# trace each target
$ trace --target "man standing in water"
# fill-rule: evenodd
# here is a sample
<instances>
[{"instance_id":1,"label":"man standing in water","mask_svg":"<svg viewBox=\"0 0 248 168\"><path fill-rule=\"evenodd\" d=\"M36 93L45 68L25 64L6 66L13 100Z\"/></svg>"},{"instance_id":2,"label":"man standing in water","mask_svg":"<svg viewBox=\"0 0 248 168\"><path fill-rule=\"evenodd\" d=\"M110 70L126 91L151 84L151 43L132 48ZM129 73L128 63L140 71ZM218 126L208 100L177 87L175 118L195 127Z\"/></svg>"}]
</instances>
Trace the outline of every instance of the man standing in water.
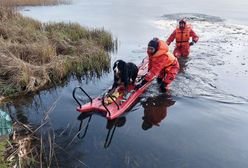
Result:
<instances>
[{"instance_id":1,"label":"man standing in water","mask_svg":"<svg viewBox=\"0 0 248 168\"><path fill-rule=\"evenodd\" d=\"M163 41L157 38L153 38L148 44L147 51L148 57L149 55L148 71L141 83L135 86L137 87L134 88L138 89L140 88L149 81L151 81L156 77L159 84L160 84L160 88L161 92L165 92L169 90L169 86L170 84L175 78L179 70L179 64L177 58L171 53L169 51L167 44Z\"/></svg>"},{"instance_id":2,"label":"man standing in water","mask_svg":"<svg viewBox=\"0 0 248 168\"><path fill-rule=\"evenodd\" d=\"M182 56L185 58L187 58L190 52L190 46L194 45L198 40L199 38L196 34L192 29L192 26L189 24L187 24L185 19L183 19L179 21L179 27L176 28L167 40L166 42L168 45L176 39L176 46L173 52L174 55L178 58L179 58ZM190 42L189 43L190 37L192 37L192 41Z\"/></svg>"}]
</instances>

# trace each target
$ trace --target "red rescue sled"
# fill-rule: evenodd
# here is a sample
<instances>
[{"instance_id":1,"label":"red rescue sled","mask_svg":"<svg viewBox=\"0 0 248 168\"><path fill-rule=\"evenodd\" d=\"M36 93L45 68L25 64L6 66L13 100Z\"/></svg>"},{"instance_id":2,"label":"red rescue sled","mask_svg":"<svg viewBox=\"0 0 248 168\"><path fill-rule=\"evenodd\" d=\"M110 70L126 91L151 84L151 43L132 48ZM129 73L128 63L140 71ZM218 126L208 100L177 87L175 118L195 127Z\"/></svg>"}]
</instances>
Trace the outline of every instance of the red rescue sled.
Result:
<instances>
[{"instance_id":1,"label":"red rescue sled","mask_svg":"<svg viewBox=\"0 0 248 168\"><path fill-rule=\"evenodd\" d=\"M132 106L142 93L144 93L151 84L151 82L147 82L144 86L137 90L134 89L135 86L131 84L128 87L128 94L126 95L129 95L126 99L123 95L124 88L121 86L116 89L120 94L120 96L116 97L108 96L110 95L104 94L103 96L99 96L93 99L82 89L84 88L78 87L74 88L73 93L73 97L79 105L79 107L77 107L77 111L82 113L93 112L97 112L101 113L109 120L115 119L116 118L123 114L126 110ZM149 62L148 58L145 58L139 66L138 76L136 79L136 84L141 81L141 80L147 72L148 68L148 62ZM75 93L77 89L79 89L89 98L90 102L86 104L82 105L81 104L77 98L76 99ZM111 100L110 102L106 102L106 100Z\"/></svg>"}]
</instances>

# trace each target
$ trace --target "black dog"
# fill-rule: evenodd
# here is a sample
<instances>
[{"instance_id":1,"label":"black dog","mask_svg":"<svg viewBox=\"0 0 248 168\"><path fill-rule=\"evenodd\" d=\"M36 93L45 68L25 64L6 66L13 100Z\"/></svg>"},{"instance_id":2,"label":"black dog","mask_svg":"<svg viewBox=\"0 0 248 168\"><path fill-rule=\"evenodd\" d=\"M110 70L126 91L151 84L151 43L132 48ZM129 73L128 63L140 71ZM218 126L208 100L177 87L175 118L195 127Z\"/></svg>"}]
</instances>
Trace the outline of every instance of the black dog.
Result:
<instances>
[{"instance_id":1,"label":"black dog","mask_svg":"<svg viewBox=\"0 0 248 168\"><path fill-rule=\"evenodd\" d=\"M117 60L114 64L113 68L114 74L114 82L111 89L110 89L109 93L113 93L116 88L120 85L123 84L125 88L125 94L124 92L125 96L127 92L127 88L130 83L134 84L136 78L138 74L138 68L135 64L130 62L126 63L125 61L121 60Z\"/></svg>"}]
</instances>

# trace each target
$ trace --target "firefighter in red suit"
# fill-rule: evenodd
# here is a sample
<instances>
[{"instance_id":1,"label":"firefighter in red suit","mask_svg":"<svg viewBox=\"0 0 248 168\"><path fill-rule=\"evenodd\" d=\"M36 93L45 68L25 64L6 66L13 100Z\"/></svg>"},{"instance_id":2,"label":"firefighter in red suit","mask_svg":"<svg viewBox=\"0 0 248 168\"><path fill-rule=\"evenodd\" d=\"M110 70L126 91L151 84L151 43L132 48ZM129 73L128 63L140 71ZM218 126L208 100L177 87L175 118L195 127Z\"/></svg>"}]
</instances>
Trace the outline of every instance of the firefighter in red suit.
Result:
<instances>
[{"instance_id":1,"label":"firefighter in red suit","mask_svg":"<svg viewBox=\"0 0 248 168\"><path fill-rule=\"evenodd\" d=\"M174 55L178 58L182 57L187 58L190 52L190 46L194 45L198 40L199 38L193 30L191 25L186 23L187 22L183 19L179 21L179 27L177 27L166 41L167 45L170 45L176 38L176 46L173 52ZM190 41L189 43L191 37L192 39L191 43Z\"/></svg>"},{"instance_id":2,"label":"firefighter in red suit","mask_svg":"<svg viewBox=\"0 0 248 168\"><path fill-rule=\"evenodd\" d=\"M143 86L146 82L150 81L157 77L157 80L160 85L160 89L162 92L166 92L169 88L170 83L174 80L179 70L179 64L177 59L173 54L168 51L168 45L163 41L157 38L153 38L148 44L147 51L148 57L149 55L148 71L146 75L140 84L136 85L136 89L138 89Z\"/></svg>"}]
</instances>

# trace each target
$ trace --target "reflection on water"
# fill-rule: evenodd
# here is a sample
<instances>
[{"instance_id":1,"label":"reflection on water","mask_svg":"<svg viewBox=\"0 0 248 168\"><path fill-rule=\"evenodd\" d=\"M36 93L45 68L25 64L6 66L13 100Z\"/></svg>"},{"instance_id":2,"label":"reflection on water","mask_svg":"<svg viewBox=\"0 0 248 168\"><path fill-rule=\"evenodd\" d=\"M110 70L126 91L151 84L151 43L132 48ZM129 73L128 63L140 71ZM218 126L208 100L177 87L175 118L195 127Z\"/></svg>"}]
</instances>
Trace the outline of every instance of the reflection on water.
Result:
<instances>
[{"instance_id":1,"label":"reflection on water","mask_svg":"<svg viewBox=\"0 0 248 168\"><path fill-rule=\"evenodd\" d=\"M146 101L142 102L142 106L144 109L144 114L142 118L143 121L141 126L143 130L147 130L153 127L154 126L159 126L162 121L166 118L167 114L167 108L175 104L176 100L175 102L172 97L165 94L159 94L161 95L146 98ZM106 138L105 139L104 148L108 148L110 145L114 136L115 131L117 127L123 127L126 123L126 116L121 116L121 117L111 120L107 120L106 126L107 132ZM94 114L96 115L99 114L94 112L91 112L87 113L81 113L77 118L80 122L78 131L76 134L79 139L84 139L87 133L90 126L91 120L91 119ZM73 139L67 146L72 144ZM105 120L104 116L102 119ZM127 114L129 113L125 114L123 115L129 115Z\"/></svg>"},{"instance_id":2,"label":"reflection on water","mask_svg":"<svg viewBox=\"0 0 248 168\"><path fill-rule=\"evenodd\" d=\"M112 120L107 120L106 128L108 131L108 133L107 133L104 145L104 148L108 148L110 145L112 141L116 128L117 127L122 127L124 126L126 122L126 118L125 116L121 116L121 117L116 118ZM78 117L77 119L81 122L80 123L78 131L77 136L79 139L83 139L86 135L89 127L92 116L95 113L90 112L88 113L81 113ZM84 125L83 126L83 121L86 121L86 124ZM72 141L71 142L66 146L71 145Z\"/></svg>"},{"instance_id":3,"label":"reflection on water","mask_svg":"<svg viewBox=\"0 0 248 168\"><path fill-rule=\"evenodd\" d=\"M177 95L175 104L166 99L147 96L148 102L135 104L135 109L127 114L121 123L114 121L108 123L105 118L98 116L91 117L89 124L89 117L85 117L79 137L84 137L81 141L76 138L72 141L73 137L78 134L78 122L75 122L78 114L75 109L77 105L71 97L72 89L79 85L86 89L89 94L96 97L112 84L113 75L111 71L98 78L94 77L88 80L83 78L80 82L74 79L62 87L58 87L56 91L48 92L42 92L41 96L36 96L33 103L17 108L27 116L29 121L39 123L43 112L47 110L53 102L59 99L53 113L50 114L51 124L55 131L57 144L63 146L71 142L66 149L69 155L59 150L60 167L83 167L77 159L82 160L89 167L173 167L191 167L207 168L211 167L226 168L236 167L241 168L248 167L247 129L248 125L247 108L247 93L243 91L247 86L247 61L245 53L247 54L248 26L225 23L222 18L227 18L231 15L235 18L242 12L241 19L247 22L247 16L243 14L247 1L241 0L243 4L240 13L237 9L238 2L214 1L217 5L212 8L212 4L207 1L193 1L195 5L190 5L181 6L183 1L177 0L170 3L161 0L157 3L152 3L148 0L119 2L111 0L103 1L98 0L91 2L81 0L77 4L68 6L34 8L22 13L46 21L75 21L90 27L103 27L112 32L120 41L120 48L113 55L111 62L121 59L138 63L145 57L145 48L149 39L155 36L166 38L176 26L176 19L182 15L188 17L195 30L200 36L200 42L193 47L190 57L181 64L181 70L171 87L173 96ZM216 17L199 14L168 14L176 11L189 12L196 11L218 16ZM158 91L157 87L150 86L148 92ZM144 124L148 118L155 118L151 123L156 124ZM106 139L110 140L109 147L105 150ZM160 111L150 115L149 110ZM88 122L88 130L84 136L84 130L87 126ZM146 128L147 132L142 129L142 125ZM244 104L233 104L240 102ZM157 105L153 106L152 101Z\"/></svg>"},{"instance_id":4,"label":"reflection on water","mask_svg":"<svg viewBox=\"0 0 248 168\"><path fill-rule=\"evenodd\" d=\"M120 117L116 119L112 120L108 120L106 127L108 130L108 132L104 145L105 148L108 148L112 141L113 136L115 132L116 127L123 127L125 125L126 121L126 117L125 116L121 116L123 117Z\"/></svg>"},{"instance_id":5,"label":"reflection on water","mask_svg":"<svg viewBox=\"0 0 248 168\"><path fill-rule=\"evenodd\" d=\"M77 137L80 139L82 139L86 136L90 122L92 117L92 113L81 113L78 117L77 119L80 121L79 129L78 130ZM84 119L85 121L87 118L87 123L85 127L84 126L83 130L82 129ZM80 133L83 131L83 133L83 134Z\"/></svg>"},{"instance_id":6,"label":"reflection on water","mask_svg":"<svg viewBox=\"0 0 248 168\"><path fill-rule=\"evenodd\" d=\"M12 102L7 103L1 108L6 109L13 119L24 124L29 124L28 117L27 107L33 106L31 105L35 103L36 105L33 107L38 108L42 105L39 102L37 105L35 99L33 95L26 95L28 96L23 96L15 97L12 101Z\"/></svg>"},{"instance_id":7,"label":"reflection on water","mask_svg":"<svg viewBox=\"0 0 248 168\"><path fill-rule=\"evenodd\" d=\"M160 122L167 116L167 108L175 104L175 101L171 99L173 98L168 98L166 95L162 94L163 95L153 97L149 97L146 101L142 103L142 105L144 109L144 116L141 118L143 119L142 128L143 130L147 130L153 127L153 125L158 126L159 126Z\"/></svg>"}]
</instances>

